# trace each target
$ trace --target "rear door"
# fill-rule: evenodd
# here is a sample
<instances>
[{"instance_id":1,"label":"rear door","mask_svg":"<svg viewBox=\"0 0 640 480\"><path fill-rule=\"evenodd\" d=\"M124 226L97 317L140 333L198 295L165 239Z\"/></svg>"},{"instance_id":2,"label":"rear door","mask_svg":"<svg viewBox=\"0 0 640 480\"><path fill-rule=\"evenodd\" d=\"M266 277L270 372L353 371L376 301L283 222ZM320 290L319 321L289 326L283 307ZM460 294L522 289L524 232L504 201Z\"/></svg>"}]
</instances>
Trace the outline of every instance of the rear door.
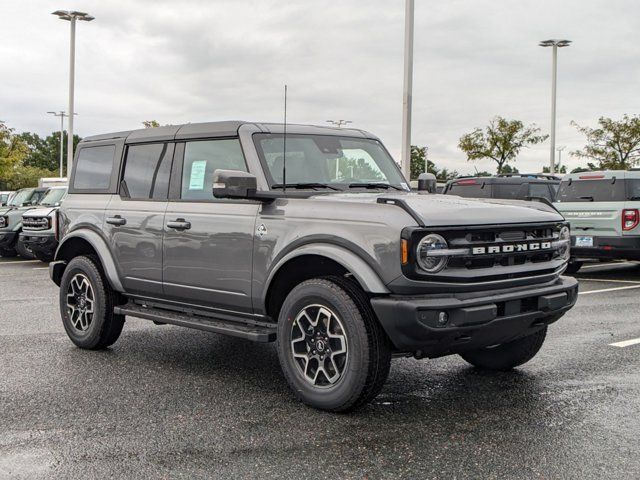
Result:
<instances>
[{"instance_id":1,"label":"rear door","mask_svg":"<svg viewBox=\"0 0 640 480\"><path fill-rule=\"evenodd\" d=\"M174 143L160 142L155 143L128 145L125 150L125 155L120 180L119 193L112 196L106 210L104 228L116 263L119 267L125 289L129 292L142 295L162 295L162 247L164 224L164 216L167 205L168 188L174 149Z\"/></svg>"},{"instance_id":2,"label":"rear door","mask_svg":"<svg viewBox=\"0 0 640 480\"><path fill-rule=\"evenodd\" d=\"M176 144L176 160L172 174L170 199L165 217L163 290L169 298L226 311L230 310L248 313L252 312L251 291L252 269L252 257L255 223L260 202L248 200L214 199L212 192L214 170L219 169L247 171L247 166L237 137L211 140L197 140Z\"/></svg>"},{"instance_id":3,"label":"rear door","mask_svg":"<svg viewBox=\"0 0 640 480\"><path fill-rule=\"evenodd\" d=\"M557 197L556 206L563 215L570 223L573 236L614 237L622 236L622 211L625 207L626 196L625 179L615 175L596 173L591 174L585 173L576 178L570 178L561 182Z\"/></svg>"}]
</instances>

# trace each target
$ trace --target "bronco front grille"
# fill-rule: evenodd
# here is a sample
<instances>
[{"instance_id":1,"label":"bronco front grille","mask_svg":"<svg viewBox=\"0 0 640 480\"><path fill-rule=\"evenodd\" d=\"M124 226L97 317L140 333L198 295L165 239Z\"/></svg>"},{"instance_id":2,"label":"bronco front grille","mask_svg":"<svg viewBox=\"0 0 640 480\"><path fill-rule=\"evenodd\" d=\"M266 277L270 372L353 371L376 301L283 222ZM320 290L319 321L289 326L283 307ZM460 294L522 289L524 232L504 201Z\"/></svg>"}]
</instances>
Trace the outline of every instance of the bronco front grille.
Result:
<instances>
[{"instance_id":1,"label":"bronco front grille","mask_svg":"<svg viewBox=\"0 0 640 480\"><path fill-rule=\"evenodd\" d=\"M504 280L547 275L556 272L564 262L558 255L556 246L559 238L559 231L563 224L558 223L531 225L502 225L443 228L429 228L417 229L411 232L411 244L415 246L425 233L437 233L445 238L449 249L458 253L449 257L446 268L435 274L426 274L416 267L415 262L410 262L405 269L405 275L417 279L456 283L476 283L485 281Z\"/></svg>"},{"instance_id":2,"label":"bronco front grille","mask_svg":"<svg viewBox=\"0 0 640 480\"><path fill-rule=\"evenodd\" d=\"M50 228L50 222L48 217L23 217L23 230L32 230L30 231L46 230Z\"/></svg>"}]
</instances>

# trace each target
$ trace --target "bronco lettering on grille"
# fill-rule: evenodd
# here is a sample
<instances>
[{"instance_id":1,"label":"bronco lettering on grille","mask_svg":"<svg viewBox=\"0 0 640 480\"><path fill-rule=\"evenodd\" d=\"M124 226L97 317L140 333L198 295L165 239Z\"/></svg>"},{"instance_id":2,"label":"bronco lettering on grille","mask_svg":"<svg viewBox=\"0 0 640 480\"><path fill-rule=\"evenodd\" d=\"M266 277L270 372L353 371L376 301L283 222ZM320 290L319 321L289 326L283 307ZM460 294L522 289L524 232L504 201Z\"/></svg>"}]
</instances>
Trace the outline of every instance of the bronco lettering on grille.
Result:
<instances>
[{"instance_id":1,"label":"bronco lettering on grille","mask_svg":"<svg viewBox=\"0 0 640 480\"><path fill-rule=\"evenodd\" d=\"M531 251L547 250L552 248L551 242L534 242L532 243L518 243L514 244L476 247L472 247L472 254L475 255L509 253L515 253Z\"/></svg>"}]
</instances>

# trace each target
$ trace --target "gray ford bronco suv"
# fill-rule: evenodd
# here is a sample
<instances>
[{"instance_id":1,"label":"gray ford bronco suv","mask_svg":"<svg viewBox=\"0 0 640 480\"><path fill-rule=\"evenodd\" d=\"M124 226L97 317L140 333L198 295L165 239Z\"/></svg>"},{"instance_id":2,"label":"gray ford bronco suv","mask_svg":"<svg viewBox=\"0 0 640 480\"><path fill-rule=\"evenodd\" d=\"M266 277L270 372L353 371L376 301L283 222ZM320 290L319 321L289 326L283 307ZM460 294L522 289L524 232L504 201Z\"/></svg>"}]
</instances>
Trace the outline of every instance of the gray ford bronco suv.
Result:
<instances>
[{"instance_id":1,"label":"gray ford bronco suv","mask_svg":"<svg viewBox=\"0 0 640 480\"><path fill-rule=\"evenodd\" d=\"M533 358L545 339L547 328L576 303L577 280L561 276L569 258L570 233L566 222L553 208L542 203L495 200L475 200L409 191L405 178L379 139L362 130L240 122L215 122L121 132L85 138L78 146L67 196L59 211L60 244L50 268L51 279L60 287L60 308L64 328L75 345L88 349L106 348L117 340L128 316L235 336L258 342L275 341L284 376L297 396L310 406L331 411L349 411L373 399L386 381L392 356L438 357L457 353L476 367L506 371Z\"/></svg>"}]
</instances>

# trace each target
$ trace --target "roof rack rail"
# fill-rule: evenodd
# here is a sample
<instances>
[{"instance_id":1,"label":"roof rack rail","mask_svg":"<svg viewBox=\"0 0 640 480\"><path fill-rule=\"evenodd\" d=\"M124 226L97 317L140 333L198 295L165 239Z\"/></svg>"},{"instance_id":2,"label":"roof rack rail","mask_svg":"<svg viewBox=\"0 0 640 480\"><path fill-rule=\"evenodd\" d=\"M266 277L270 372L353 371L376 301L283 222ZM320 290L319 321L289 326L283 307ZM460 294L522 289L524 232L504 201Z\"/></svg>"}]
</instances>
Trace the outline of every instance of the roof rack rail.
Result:
<instances>
[{"instance_id":1,"label":"roof rack rail","mask_svg":"<svg viewBox=\"0 0 640 480\"><path fill-rule=\"evenodd\" d=\"M543 173L511 173L507 174L499 174L495 176L500 177L511 177L532 178L538 178L554 180L561 180L561 177L554 175Z\"/></svg>"}]
</instances>

